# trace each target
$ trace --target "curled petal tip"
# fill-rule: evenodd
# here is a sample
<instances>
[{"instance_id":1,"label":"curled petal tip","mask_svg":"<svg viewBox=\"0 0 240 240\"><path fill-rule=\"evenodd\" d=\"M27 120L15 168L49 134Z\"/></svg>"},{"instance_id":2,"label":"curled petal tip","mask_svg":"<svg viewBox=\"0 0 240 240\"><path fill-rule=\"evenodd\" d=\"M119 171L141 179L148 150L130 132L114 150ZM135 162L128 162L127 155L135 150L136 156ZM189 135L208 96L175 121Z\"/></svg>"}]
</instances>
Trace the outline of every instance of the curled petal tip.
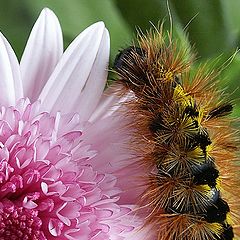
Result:
<instances>
[{"instance_id":1,"label":"curled petal tip","mask_svg":"<svg viewBox=\"0 0 240 240\"><path fill-rule=\"evenodd\" d=\"M44 15L42 14L46 14L51 15L49 14L56 16L54 12L49 8L45 7L46 8L43 8L39 16Z\"/></svg>"},{"instance_id":2,"label":"curled petal tip","mask_svg":"<svg viewBox=\"0 0 240 240\"><path fill-rule=\"evenodd\" d=\"M100 22L97 22L91 25L92 26L98 28L105 28L105 25L103 21L98 21Z\"/></svg>"}]
</instances>

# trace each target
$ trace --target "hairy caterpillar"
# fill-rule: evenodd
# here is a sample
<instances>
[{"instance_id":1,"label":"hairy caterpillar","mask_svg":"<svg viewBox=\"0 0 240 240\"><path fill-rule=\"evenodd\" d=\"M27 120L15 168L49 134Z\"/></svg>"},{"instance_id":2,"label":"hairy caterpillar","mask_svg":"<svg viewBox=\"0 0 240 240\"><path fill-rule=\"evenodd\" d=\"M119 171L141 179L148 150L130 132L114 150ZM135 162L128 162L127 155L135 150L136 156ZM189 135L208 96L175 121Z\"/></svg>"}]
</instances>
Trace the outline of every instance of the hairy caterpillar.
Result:
<instances>
[{"instance_id":1,"label":"hairy caterpillar","mask_svg":"<svg viewBox=\"0 0 240 240\"><path fill-rule=\"evenodd\" d=\"M219 71L208 69L207 64L202 66L197 69L193 69L194 55L189 50L179 46L177 42L172 39L171 34L164 34L162 26L158 31L152 31L145 35L139 36L138 44L129 47L120 52L115 59L114 67L119 77L119 81L124 87L123 92L132 91L136 97L129 102L129 109L128 114L132 115L135 120L130 127L134 129L133 140L140 164L149 169L149 173L145 182L147 187L141 198L140 207L148 209L148 216L145 223L153 226L152 231L157 231L157 240L225 240L240 239L239 222L239 212L240 206L238 197L240 197L238 176L239 168L237 154L237 142L236 131L232 126L234 119L227 116L232 112L232 103L226 99L224 94L215 87ZM156 172L150 172L153 167Z\"/></svg>"}]
</instances>

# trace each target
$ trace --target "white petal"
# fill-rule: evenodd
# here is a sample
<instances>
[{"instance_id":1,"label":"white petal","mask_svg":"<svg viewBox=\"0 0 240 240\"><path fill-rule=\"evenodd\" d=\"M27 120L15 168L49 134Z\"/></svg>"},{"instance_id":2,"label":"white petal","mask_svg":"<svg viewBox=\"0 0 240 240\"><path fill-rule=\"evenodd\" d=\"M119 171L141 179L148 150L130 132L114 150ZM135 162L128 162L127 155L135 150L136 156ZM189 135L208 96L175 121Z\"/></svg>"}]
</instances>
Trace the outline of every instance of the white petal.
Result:
<instances>
[{"instance_id":1,"label":"white petal","mask_svg":"<svg viewBox=\"0 0 240 240\"><path fill-rule=\"evenodd\" d=\"M132 92L128 92L127 94L123 95L122 96L123 90L123 86L122 86L118 84L113 84L105 90L101 97L101 98L93 112L93 113L90 117L89 122L94 122L98 121L103 118L105 118L113 114L120 108L122 109L121 112L122 113L124 108L125 108L127 102L128 102L135 97L134 96Z\"/></svg>"},{"instance_id":2,"label":"white petal","mask_svg":"<svg viewBox=\"0 0 240 240\"><path fill-rule=\"evenodd\" d=\"M21 80L20 75L19 64L15 54L10 45L4 36L0 33L0 71L1 75L0 80L0 104L3 105L9 106L10 105L14 105L16 102L16 100L23 97L23 93Z\"/></svg>"},{"instance_id":3,"label":"white petal","mask_svg":"<svg viewBox=\"0 0 240 240\"><path fill-rule=\"evenodd\" d=\"M106 83L108 71L108 67L110 48L110 40L108 31L105 29L99 49L91 71L84 88L78 98L72 106L70 110L71 112L75 111L79 112L80 120L85 122L90 116L97 105L101 97Z\"/></svg>"},{"instance_id":4,"label":"white petal","mask_svg":"<svg viewBox=\"0 0 240 240\"><path fill-rule=\"evenodd\" d=\"M65 52L56 67L54 71L49 80L42 91L39 98L42 100L42 105L45 111L47 110L53 112L61 111L63 113L69 112L70 109L72 109L79 97L79 95L85 86L91 72L92 67L96 58L103 36L105 32L105 28L104 23L100 22L90 26L81 33L71 44Z\"/></svg>"},{"instance_id":5,"label":"white petal","mask_svg":"<svg viewBox=\"0 0 240 240\"><path fill-rule=\"evenodd\" d=\"M118 114L122 115L128 111L127 107L128 103L132 101L135 97L134 93L131 91L127 92L123 85L118 84L114 83L111 86L106 89L102 95L100 100L99 100L98 104L94 110L88 121L93 123L102 119L112 115L117 116Z\"/></svg>"},{"instance_id":6,"label":"white petal","mask_svg":"<svg viewBox=\"0 0 240 240\"><path fill-rule=\"evenodd\" d=\"M53 71L63 52L63 44L62 33L60 25L58 20L54 13L45 7L42 11L32 30L25 48L20 64L20 68L22 76L23 82L24 96L30 98L31 102L37 100L42 89L45 84Z\"/></svg>"}]
</instances>

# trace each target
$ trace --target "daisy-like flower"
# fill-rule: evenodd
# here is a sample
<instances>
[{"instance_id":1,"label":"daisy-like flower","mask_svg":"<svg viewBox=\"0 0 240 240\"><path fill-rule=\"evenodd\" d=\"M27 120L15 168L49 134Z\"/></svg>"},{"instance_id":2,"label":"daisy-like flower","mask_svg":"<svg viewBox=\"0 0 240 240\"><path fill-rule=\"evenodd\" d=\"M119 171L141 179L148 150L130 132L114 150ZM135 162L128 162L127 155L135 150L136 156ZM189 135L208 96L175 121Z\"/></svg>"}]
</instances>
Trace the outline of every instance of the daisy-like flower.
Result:
<instances>
[{"instance_id":1,"label":"daisy-like flower","mask_svg":"<svg viewBox=\"0 0 240 240\"><path fill-rule=\"evenodd\" d=\"M125 122L119 115L116 103L121 100L115 96L109 97L101 97L105 84L107 73L107 66L109 55L109 37L108 32L102 22L94 24L80 34L63 53L62 32L58 21L53 12L44 8L33 28L19 65L18 61L11 47L3 35L0 36L0 139L0 240L47 240L54 239L61 240L65 239L76 240L102 240L141 239L138 234L133 234L134 226L139 223L137 219L128 215L132 208L124 204L131 204L130 198L126 202L120 187L126 186L126 181L121 182L116 176L123 176L120 170L124 168L123 159L127 159L127 154L121 147L127 136L118 128Z\"/></svg>"}]
</instances>

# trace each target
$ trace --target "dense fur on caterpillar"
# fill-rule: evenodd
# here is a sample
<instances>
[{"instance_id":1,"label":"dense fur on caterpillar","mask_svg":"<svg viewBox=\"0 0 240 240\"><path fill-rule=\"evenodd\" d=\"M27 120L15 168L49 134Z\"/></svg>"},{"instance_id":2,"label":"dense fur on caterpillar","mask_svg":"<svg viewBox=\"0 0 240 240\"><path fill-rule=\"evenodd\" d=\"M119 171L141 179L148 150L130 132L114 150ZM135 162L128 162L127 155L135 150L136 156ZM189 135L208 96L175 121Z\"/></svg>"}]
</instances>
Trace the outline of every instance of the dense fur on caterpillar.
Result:
<instances>
[{"instance_id":1,"label":"dense fur on caterpillar","mask_svg":"<svg viewBox=\"0 0 240 240\"><path fill-rule=\"evenodd\" d=\"M159 30L152 31L146 35L139 36L138 44L129 47L120 52L116 58L114 67L119 77L119 81L124 87L124 92L132 91L136 97L129 102L129 109L128 114L132 115L135 120L130 127L134 129L133 144L136 151L136 155L140 156L138 163L149 169L156 168L155 173L149 171L149 175L145 180L146 190L141 197L140 208L148 209L148 216L145 223L153 226L152 231L157 231L157 240L225 240L240 239L239 222L240 222L239 185L238 175L240 168L237 156L237 142L236 131L232 126L234 120L228 116L232 111L232 103L226 99L224 94L215 87L219 72L209 69L206 64L197 69L192 68L194 57L189 50L181 47L172 39L171 34L164 34L162 25Z\"/></svg>"}]
</instances>

